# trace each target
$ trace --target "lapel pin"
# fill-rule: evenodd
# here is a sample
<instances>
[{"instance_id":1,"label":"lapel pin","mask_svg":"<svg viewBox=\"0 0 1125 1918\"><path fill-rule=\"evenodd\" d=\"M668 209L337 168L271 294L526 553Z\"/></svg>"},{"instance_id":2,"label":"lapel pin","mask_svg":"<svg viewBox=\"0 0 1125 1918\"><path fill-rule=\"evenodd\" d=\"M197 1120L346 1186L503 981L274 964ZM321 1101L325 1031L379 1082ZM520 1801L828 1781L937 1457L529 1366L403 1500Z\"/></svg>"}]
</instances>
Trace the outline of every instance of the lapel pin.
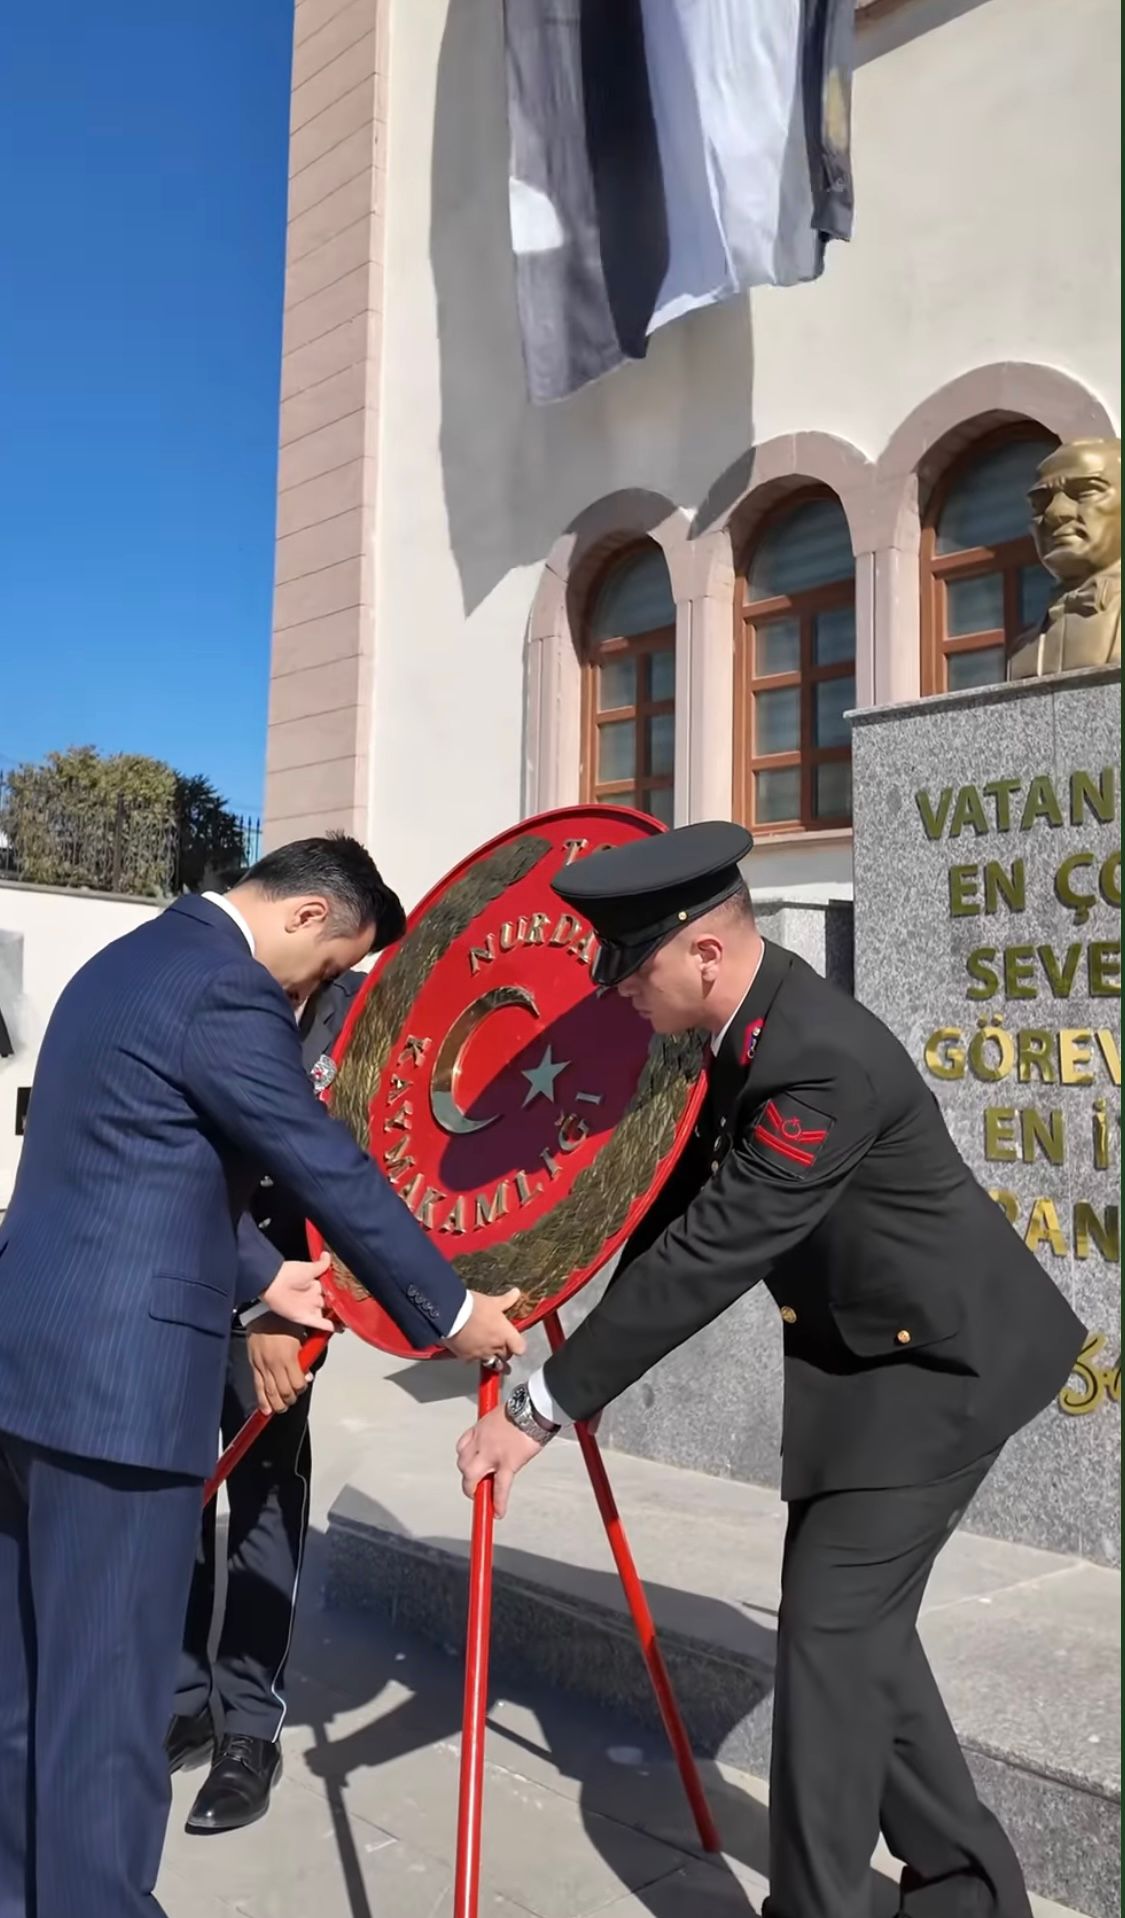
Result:
<instances>
[{"instance_id":1,"label":"lapel pin","mask_svg":"<svg viewBox=\"0 0 1125 1918\"><path fill-rule=\"evenodd\" d=\"M758 1018L749 1023L746 1029L741 1056L741 1065L746 1066L752 1061L764 1026L764 1019Z\"/></svg>"},{"instance_id":2,"label":"lapel pin","mask_svg":"<svg viewBox=\"0 0 1125 1918\"><path fill-rule=\"evenodd\" d=\"M337 1075L336 1065L327 1054L322 1054L311 1068L310 1077L315 1092L320 1096L332 1085Z\"/></svg>"}]
</instances>

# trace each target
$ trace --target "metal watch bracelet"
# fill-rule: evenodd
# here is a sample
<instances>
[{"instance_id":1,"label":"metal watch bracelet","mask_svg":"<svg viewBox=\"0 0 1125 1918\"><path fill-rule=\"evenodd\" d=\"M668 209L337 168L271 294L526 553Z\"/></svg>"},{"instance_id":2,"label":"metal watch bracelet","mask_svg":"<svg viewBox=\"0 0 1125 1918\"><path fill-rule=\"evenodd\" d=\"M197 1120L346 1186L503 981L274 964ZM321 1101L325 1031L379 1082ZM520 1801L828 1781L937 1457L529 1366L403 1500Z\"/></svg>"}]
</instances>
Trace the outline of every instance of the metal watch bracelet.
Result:
<instances>
[{"instance_id":1,"label":"metal watch bracelet","mask_svg":"<svg viewBox=\"0 0 1125 1918\"><path fill-rule=\"evenodd\" d=\"M541 1446L549 1442L557 1433L558 1427L549 1425L539 1417L534 1408L527 1386L522 1384L515 1387L505 1402L504 1408L507 1419L523 1434Z\"/></svg>"}]
</instances>

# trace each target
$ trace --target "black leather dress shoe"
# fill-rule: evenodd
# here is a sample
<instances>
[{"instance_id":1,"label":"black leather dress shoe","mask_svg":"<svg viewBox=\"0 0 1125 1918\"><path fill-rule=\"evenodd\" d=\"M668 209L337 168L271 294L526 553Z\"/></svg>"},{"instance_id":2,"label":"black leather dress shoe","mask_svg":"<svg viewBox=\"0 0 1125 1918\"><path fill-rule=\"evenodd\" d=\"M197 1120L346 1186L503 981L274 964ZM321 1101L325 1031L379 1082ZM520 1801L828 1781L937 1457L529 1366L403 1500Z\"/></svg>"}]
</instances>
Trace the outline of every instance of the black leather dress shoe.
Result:
<instances>
[{"instance_id":1,"label":"black leather dress shoe","mask_svg":"<svg viewBox=\"0 0 1125 1918\"><path fill-rule=\"evenodd\" d=\"M197 1835L239 1830L263 1817L268 1808L272 1789L282 1772L281 1751L276 1743L246 1735L224 1735L219 1742L213 1767L198 1795L186 1822L186 1830Z\"/></svg>"},{"instance_id":2,"label":"black leather dress shoe","mask_svg":"<svg viewBox=\"0 0 1125 1918\"><path fill-rule=\"evenodd\" d=\"M210 1710L206 1708L195 1716L176 1715L172 1718L166 1737L165 1746L170 1772L192 1769L212 1759L214 1751L214 1731Z\"/></svg>"}]
</instances>

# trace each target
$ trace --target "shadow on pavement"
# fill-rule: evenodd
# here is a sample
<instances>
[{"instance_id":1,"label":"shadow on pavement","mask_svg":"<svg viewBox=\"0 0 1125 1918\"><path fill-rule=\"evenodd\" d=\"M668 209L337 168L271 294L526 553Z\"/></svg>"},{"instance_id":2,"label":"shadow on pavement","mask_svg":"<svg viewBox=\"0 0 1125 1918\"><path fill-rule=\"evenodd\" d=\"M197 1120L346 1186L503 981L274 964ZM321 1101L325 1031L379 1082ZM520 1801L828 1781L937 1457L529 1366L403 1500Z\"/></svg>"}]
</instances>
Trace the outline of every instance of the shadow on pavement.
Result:
<instances>
[{"instance_id":1,"label":"shadow on pavement","mask_svg":"<svg viewBox=\"0 0 1125 1918\"><path fill-rule=\"evenodd\" d=\"M638 1906L656 1918L704 1918L714 1905L716 1918L756 1918L757 1908L726 1861L702 1858L676 1771L657 1730L517 1674L506 1664L492 1673L489 1695L490 1762L569 1797L553 1772L576 1786L575 1800L589 1841ZM348 1784L414 1753L460 1741L462 1666L459 1646L437 1649L380 1616L322 1609L319 1596L327 1557L325 1533L312 1531L307 1548L304 1603L295 1638L291 1669L288 1729L307 1727L313 1738L303 1762L326 1790L353 1918L375 1918L344 1801ZM716 1760L725 1728L715 1716L705 1739L694 1738L704 1786L720 1827L726 1856L765 1878L768 1866L768 1814L759 1800L722 1775ZM650 1884L630 1884L629 1862L636 1859L638 1830L668 1849L668 1869ZM894 1887L873 1874L873 1914L887 1918L897 1905ZM732 1695L726 1731L739 1721L747 1702ZM333 1726L371 1705L372 1715L333 1734ZM378 1703L389 1686L408 1692L399 1704ZM678 1867L693 1867L691 1881L678 1896ZM542 1581L548 1566L524 1553L529 1568ZM760 1633L762 1628L742 1618L740 1626Z\"/></svg>"}]
</instances>

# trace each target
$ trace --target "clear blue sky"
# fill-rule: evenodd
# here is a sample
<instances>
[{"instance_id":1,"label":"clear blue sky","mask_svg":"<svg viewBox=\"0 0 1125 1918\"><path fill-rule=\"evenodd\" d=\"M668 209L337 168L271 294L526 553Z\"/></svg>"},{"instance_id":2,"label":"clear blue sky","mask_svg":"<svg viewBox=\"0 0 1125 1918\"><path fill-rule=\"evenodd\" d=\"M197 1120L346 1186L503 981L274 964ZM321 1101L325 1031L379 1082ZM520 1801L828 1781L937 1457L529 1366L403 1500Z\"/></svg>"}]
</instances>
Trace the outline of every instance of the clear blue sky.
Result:
<instances>
[{"instance_id":1,"label":"clear blue sky","mask_svg":"<svg viewBox=\"0 0 1125 1918\"><path fill-rule=\"evenodd\" d=\"M6 10L0 90L0 765L87 741L106 751L147 752L212 780L239 811L261 808L269 647L292 0L37 0Z\"/></svg>"}]
</instances>

